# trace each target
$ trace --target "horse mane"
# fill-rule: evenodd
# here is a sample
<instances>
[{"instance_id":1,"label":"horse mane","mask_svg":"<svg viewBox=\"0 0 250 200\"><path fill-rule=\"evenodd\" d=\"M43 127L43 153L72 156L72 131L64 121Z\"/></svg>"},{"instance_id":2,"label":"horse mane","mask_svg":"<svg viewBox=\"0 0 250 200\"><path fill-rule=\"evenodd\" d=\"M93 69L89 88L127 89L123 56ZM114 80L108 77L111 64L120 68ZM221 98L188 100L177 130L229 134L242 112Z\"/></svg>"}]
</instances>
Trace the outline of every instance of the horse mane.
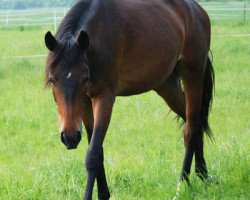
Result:
<instances>
[{"instance_id":1,"label":"horse mane","mask_svg":"<svg viewBox=\"0 0 250 200\"><path fill-rule=\"evenodd\" d=\"M49 77L50 73L54 71L56 66L60 63L60 67L66 68L72 66L77 65L82 63L85 58L80 50L76 47L75 42L76 38L80 32L80 30L85 30L88 34L89 25L94 17L95 17L97 13L102 16L103 19L106 24L111 24L113 20L111 9L111 2L104 0L79 0L68 12L61 22L55 35L55 37L58 42L58 46L53 52L49 52L45 72L45 87L50 86ZM112 31L108 29L110 37L112 38ZM108 41L111 43L111 40Z\"/></svg>"},{"instance_id":2,"label":"horse mane","mask_svg":"<svg viewBox=\"0 0 250 200\"><path fill-rule=\"evenodd\" d=\"M61 67L65 67L72 66L77 63L81 63L83 59L82 56L81 51L74 46L74 38L83 23L84 17L90 6L92 1L90 0L79 0L69 11L61 22L55 35L56 40L59 41L58 47L52 52L49 52L46 65L45 74L45 88L50 86L49 76L55 69L56 65L60 62Z\"/></svg>"},{"instance_id":3,"label":"horse mane","mask_svg":"<svg viewBox=\"0 0 250 200\"><path fill-rule=\"evenodd\" d=\"M62 21L59 26L56 34L55 37L57 40L68 39L75 35L79 27L79 25L82 21L83 17L88 9L91 3L91 0L79 0L69 11L66 15Z\"/></svg>"}]
</instances>

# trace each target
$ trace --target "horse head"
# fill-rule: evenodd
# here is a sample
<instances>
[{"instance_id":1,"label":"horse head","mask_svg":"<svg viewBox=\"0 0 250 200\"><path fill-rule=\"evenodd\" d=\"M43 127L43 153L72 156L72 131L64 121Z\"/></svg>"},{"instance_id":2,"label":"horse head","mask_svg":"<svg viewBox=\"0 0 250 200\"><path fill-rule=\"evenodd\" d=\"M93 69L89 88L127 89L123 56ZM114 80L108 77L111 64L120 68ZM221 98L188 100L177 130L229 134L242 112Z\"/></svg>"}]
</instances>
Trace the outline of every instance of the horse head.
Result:
<instances>
[{"instance_id":1,"label":"horse head","mask_svg":"<svg viewBox=\"0 0 250 200\"><path fill-rule=\"evenodd\" d=\"M75 149L81 140L82 118L83 101L87 94L87 89L90 78L90 74L85 53L89 45L89 38L85 31L81 31L77 37L68 37L58 40L49 32L45 35L45 44L50 51L48 57L46 69L46 85L51 87L55 102L58 104L59 128L61 136L61 141L66 145L67 149Z\"/></svg>"}]
</instances>

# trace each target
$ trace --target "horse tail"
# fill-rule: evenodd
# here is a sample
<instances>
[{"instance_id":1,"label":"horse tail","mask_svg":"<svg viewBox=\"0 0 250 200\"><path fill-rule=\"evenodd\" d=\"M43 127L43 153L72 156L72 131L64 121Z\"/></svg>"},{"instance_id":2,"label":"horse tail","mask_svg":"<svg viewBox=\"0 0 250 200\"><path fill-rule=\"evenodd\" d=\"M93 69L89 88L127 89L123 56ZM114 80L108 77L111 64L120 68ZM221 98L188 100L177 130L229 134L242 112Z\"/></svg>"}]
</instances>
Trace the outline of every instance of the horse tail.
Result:
<instances>
[{"instance_id":1,"label":"horse tail","mask_svg":"<svg viewBox=\"0 0 250 200\"><path fill-rule=\"evenodd\" d=\"M214 138L213 137L212 132L209 125L208 119L209 113L212 103L214 89L215 79L214 71L212 63L210 58L208 57L207 59L205 72L203 84L203 90L202 103L201 107L200 116L202 128L202 132L205 132L210 139Z\"/></svg>"}]
</instances>

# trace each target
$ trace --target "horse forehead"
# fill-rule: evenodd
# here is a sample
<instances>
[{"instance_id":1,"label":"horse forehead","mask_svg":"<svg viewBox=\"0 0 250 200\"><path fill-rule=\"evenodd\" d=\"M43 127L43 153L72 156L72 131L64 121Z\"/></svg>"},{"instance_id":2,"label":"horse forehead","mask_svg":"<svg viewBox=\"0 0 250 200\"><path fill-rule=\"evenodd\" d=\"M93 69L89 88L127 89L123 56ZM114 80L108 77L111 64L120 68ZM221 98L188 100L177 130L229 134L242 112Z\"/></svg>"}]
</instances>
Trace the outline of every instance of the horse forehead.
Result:
<instances>
[{"instance_id":1,"label":"horse forehead","mask_svg":"<svg viewBox=\"0 0 250 200\"><path fill-rule=\"evenodd\" d=\"M81 73L81 71L77 69L72 69L72 68L70 69L65 69L65 71L63 71L59 72L62 79L70 80L77 79L78 79Z\"/></svg>"},{"instance_id":2,"label":"horse forehead","mask_svg":"<svg viewBox=\"0 0 250 200\"><path fill-rule=\"evenodd\" d=\"M84 75L84 70L79 66L78 65L74 65L74 66L67 68L62 71L61 72L61 76L63 79L70 80L74 80L79 79L82 75L83 73Z\"/></svg>"},{"instance_id":3,"label":"horse forehead","mask_svg":"<svg viewBox=\"0 0 250 200\"><path fill-rule=\"evenodd\" d=\"M66 79L70 79L72 76L72 72L70 70L66 77Z\"/></svg>"}]
</instances>

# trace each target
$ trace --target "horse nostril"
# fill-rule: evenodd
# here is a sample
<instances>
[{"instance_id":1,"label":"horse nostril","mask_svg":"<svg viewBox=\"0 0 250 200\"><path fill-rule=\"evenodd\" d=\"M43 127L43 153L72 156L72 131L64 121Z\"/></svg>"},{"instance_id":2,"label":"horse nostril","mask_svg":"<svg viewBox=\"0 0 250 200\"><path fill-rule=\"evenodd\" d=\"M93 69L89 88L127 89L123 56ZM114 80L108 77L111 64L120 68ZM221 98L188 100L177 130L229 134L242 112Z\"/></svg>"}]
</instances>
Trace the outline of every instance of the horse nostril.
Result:
<instances>
[{"instance_id":1,"label":"horse nostril","mask_svg":"<svg viewBox=\"0 0 250 200\"><path fill-rule=\"evenodd\" d=\"M75 138L76 141L80 141L81 139L81 132L79 131L78 130L76 135Z\"/></svg>"},{"instance_id":2,"label":"horse nostril","mask_svg":"<svg viewBox=\"0 0 250 200\"><path fill-rule=\"evenodd\" d=\"M61 132L61 139L62 143L66 144L67 140L66 141L66 136L64 132Z\"/></svg>"}]
</instances>

